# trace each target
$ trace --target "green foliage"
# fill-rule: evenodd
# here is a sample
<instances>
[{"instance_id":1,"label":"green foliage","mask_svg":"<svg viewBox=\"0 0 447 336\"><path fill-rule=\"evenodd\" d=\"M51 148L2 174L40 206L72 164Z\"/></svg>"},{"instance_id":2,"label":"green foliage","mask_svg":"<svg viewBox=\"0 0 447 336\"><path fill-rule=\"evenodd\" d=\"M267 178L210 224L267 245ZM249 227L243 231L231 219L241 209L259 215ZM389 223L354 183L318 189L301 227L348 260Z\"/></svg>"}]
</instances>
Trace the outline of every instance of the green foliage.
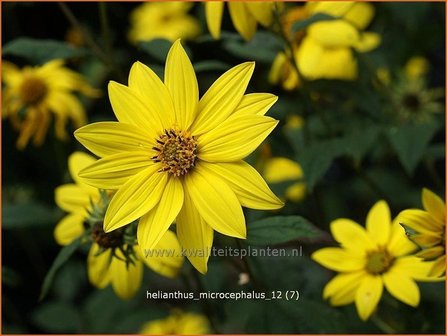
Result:
<instances>
[{"instance_id":1,"label":"green foliage","mask_svg":"<svg viewBox=\"0 0 447 336\"><path fill-rule=\"evenodd\" d=\"M55 224L54 223L60 216L60 211L49 207L37 201L32 201L16 203L4 203L2 209L2 228L11 230L18 229L24 229L34 227L42 227Z\"/></svg>"},{"instance_id":2,"label":"green foliage","mask_svg":"<svg viewBox=\"0 0 447 336\"><path fill-rule=\"evenodd\" d=\"M308 18L303 20L297 21L292 25L291 29L291 33L296 33L297 31L304 30L308 27L314 23L324 21L329 21L337 19L337 18L327 14L323 13L317 13Z\"/></svg>"}]
</instances>

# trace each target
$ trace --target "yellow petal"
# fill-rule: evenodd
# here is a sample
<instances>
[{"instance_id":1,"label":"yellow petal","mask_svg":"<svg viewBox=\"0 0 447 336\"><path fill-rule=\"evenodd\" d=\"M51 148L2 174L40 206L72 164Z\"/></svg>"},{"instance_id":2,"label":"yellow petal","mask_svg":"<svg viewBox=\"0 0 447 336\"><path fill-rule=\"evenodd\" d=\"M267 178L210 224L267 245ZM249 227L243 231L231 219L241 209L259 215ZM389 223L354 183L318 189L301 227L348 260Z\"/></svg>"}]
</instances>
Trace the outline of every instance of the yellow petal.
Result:
<instances>
[{"instance_id":1,"label":"yellow petal","mask_svg":"<svg viewBox=\"0 0 447 336\"><path fill-rule=\"evenodd\" d=\"M319 76L319 68L320 59L324 51L322 45L308 35L302 41L300 46L297 50L295 56L298 67L303 76L307 77L312 79Z\"/></svg>"},{"instance_id":2,"label":"yellow petal","mask_svg":"<svg viewBox=\"0 0 447 336\"><path fill-rule=\"evenodd\" d=\"M135 151L131 152L123 152L105 157L97 161L91 165L83 169L79 174L79 176L83 182L97 188L106 189L118 189L131 178L143 170L155 164L151 159L152 154L144 151Z\"/></svg>"},{"instance_id":3,"label":"yellow petal","mask_svg":"<svg viewBox=\"0 0 447 336\"><path fill-rule=\"evenodd\" d=\"M428 272L428 276L433 277L440 277L444 275L445 275L446 267L446 259L445 255L436 260L433 265L429 273Z\"/></svg>"},{"instance_id":4,"label":"yellow petal","mask_svg":"<svg viewBox=\"0 0 447 336\"><path fill-rule=\"evenodd\" d=\"M139 94L146 107L150 107L155 114L159 115L165 129L171 128L175 120L174 108L171 96L168 89L156 74L147 66L140 62L135 62L130 71L129 76L129 88Z\"/></svg>"},{"instance_id":5,"label":"yellow petal","mask_svg":"<svg viewBox=\"0 0 447 336\"><path fill-rule=\"evenodd\" d=\"M176 121L181 128L188 129L196 115L199 97L197 79L191 62L188 57L179 40L177 40L171 47L167 56L165 70L165 76L164 81L171 95L174 106Z\"/></svg>"},{"instance_id":6,"label":"yellow petal","mask_svg":"<svg viewBox=\"0 0 447 336\"><path fill-rule=\"evenodd\" d=\"M214 1L205 3L205 8L206 20L209 31L213 38L218 39L220 38L221 26L224 7L224 2L220 1Z\"/></svg>"},{"instance_id":7,"label":"yellow petal","mask_svg":"<svg viewBox=\"0 0 447 336\"><path fill-rule=\"evenodd\" d=\"M205 274L207 271L207 264L213 242L213 230L200 215L188 194L185 194L185 198L183 207L178 216L176 222L178 239L186 256L191 263L200 273Z\"/></svg>"},{"instance_id":8,"label":"yellow petal","mask_svg":"<svg viewBox=\"0 0 447 336\"><path fill-rule=\"evenodd\" d=\"M357 271L359 272L342 273L337 275L324 287L323 294L323 299L329 299L331 304L335 306L339 306L349 304L355 301L355 297L356 291L360 284L362 279L365 275L365 271Z\"/></svg>"},{"instance_id":9,"label":"yellow petal","mask_svg":"<svg viewBox=\"0 0 447 336\"><path fill-rule=\"evenodd\" d=\"M359 254L365 254L366 251L375 249L377 247L367 234L363 227L351 220L342 218L331 222L330 227L333 237L345 248L354 251Z\"/></svg>"},{"instance_id":10,"label":"yellow petal","mask_svg":"<svg viewBox=\"0 0 447 336\"><path fill-rule=\"evenodd\" d=\"M442 237L438 235L434 234L424 233L420 233L422 234L415 234L411 236L411 240L419 246L421 247L425 247L425 248L440 244L442 240Z\"/></svg>"},{"instance_id":11,"label":"yellow petal","mask_svg":"<svg viewBox=\"0 0 447 336\"><path fill-rule=\"evenodd\" d=\"M442 222L438 220L427 212L423 210L415 209L409 209L401 212L398 217L399 222L412 229L419 233L428 233L426 234L435 233L439 233L444 231L444 227Z\"/></svg>"},{"instance_id":12,"label":"yellow petal","mask_svg":"<svg viewBox=\"0 0 447 336\"><path fill-rule=\"evenodd\" d=\"M190 196L194 205L207 224L217 231L225 235L245 239L246 233L245 219L242 210L241 206L235 194L227 184L221 179L213 175L208 174L206 170L202 169L201 165L197 165L192 173L186 175L185 181L186 185L186 191Z\"/></svg>"},{"instance_id":13,"label":"yellow petal","mask_svg":"<svg viewBox=\"0 0 447 336\"><path fill-rule=\"evenodd\" d=\"M151 151L155 143L155 139L154 134L128 124L116 122L99 122L87 125L75 131L74 135L79 142L97 156L102 157L119 153L143 150Z\"/></svg>"},{"instance_id":14,"label":"yellow petal","mask_svg":"<svg viewBox=\"0 0 447 336\"><path fill-rule=\"evenodd\" d=\"M305 6L308 11L313 14L316 13L324 13L336 17L344 16L353 6L355 3L351 1L339 1L335 2L329 1L323 1L321 2L307 2Z\"/></svg>"},{"instance_id":15,"label":"yellow petal","mask_svg":"<svg viewBox=\"0 0 447 336\"><path fill-rule=\"evenodd\" d=\"M375 10L373 5L369 3L363 2L355 2L352 6L346 13L343 18L347 20L351 23L357 28L361 30L365 29L369 25L372 20L374 16Z\"/></svg>"},{"instance_id":16,"label":"yellow petal","mask_svg":"<svg viewBox=\"0 0 447 336\"><path fill-rule=\"evenodd\" d=\"M192 128L194 134L199 135L214 129L230 116L237 108L243 97L254 70L254 62L247 62L236 66L227 71L217 79L207 91L201 99L199 103L199 111Z\"/></svg>"},{"instance_id":17,"label":"yellow petal","mask_svg":"<svg viewBox=\"0 0 447 336\"><path fill-rule=\"evenodd\" d=\"M387 246L387 249L393 256L398 257L411 253L417 249L417 247L414 243L410 241L406 235L403 227L398 223L400 222L397 217L392 224L390 241Z\"/></svg>"},{"instance_id":18,"label":"yellow petal","mask_svg":"<svg viewBox=\"0 0 447 336\"><path fill-rule=\"evenodd\" d=\"M437 246L425 249L424 249L417 253L416 256L422 258L426 260L434 259L442 255L444 255L445 251L444 247L442 246Z\"/></svg>"},{"instance_id":19,"label":"yellow petal","mask_svg":"<svg viewBox=\"0 0 447 336\"><path fill-rule=\"evenodd\" d=\"M278 99L278 97L272 94L266 93L253 93L244 95L242 99L236 109L233 115L261 115L261 116L265 115L270 108Z\"/></svg>"},{"instance_id":20,"label":"yellow petal","mask_svg":"<svg viewBox=\"0 0 447 336\"><path fill-rule=\"evenodd\" d=\"M76 183L77 184L83 187L84 187L84 184L80 179L78 175L81 170L88 166L92 164L96 161L95 158L88 154L83 152L77 151L75 152L69 156L68 163L68 168L71 176ZM88 186L85 187L89 188Z\"/></svg>"},{"instance_id":21,"label":"yellow petal","mask_svg":"<svg viewBox=\"0 0 447 336\"><path fill-rule=\"evenodd\" d=\"M286 199L288 199L294 202L298 202L304 199L306 195L306 187L304 183L294 183L294 184L287 188L285 194Z\"/></svg>"},{"instance_id":22,"label":"yellow petal","mask_svg":"<svg viewBox=\"0 0 447 336\"><path fill-rule=\"evenodd\" d=\"M433 266L434 262L427 262L420 258L411 255L409 256L401 257L396 259L390 271L394 271L400 273L398 274L403 274L415 280L420 281L431 281L436 280L428 276Z\"/></svg>"},{"instance_id":23,"label":"yellow petal","mask_svg":"<svg viewBox=\"0 0 447 336\"><path fill-rule=\"evenodd\" d=\"M204 134L198 138L198 157L202 160L210 162L227 162L240 160L252 153L272 131L279 122L269 117L256 115L245 115L243 116L235 116L226 120L219 126L213 130Z\"/></svg>"},{"instance_id":24,"label":"yellow petal","mask_svg":"<svg viewBox=\"0 0 447 336\"><path fill-rule=\"evenodd\" d=\"M324 47L328 48L341 47L348 47L355 46L358 42L360 38L359 32L357 30L353 25L343 20L334 20L330 21L322 21L312 24L308 29L308 35L313 39L319 43Z\"/></svg>"},{"instance_id":25,"label":"yellow petal","mask_svg":"<svg viewBox=\"0 0 447 336\"><path fill-rule=\"evenodd\" d=\"M127 181L117 192L112 199L107 210L104 221L104 229L107 233L130 223L148 213L159 201L163 192L166 183L167 177L165 173L158 173L159 167L155 165L142 171L132 178Z\"/></svg>"},{"instance_id":26,"label":"yellow petal","mask_svg":"<svg viewBox=\"0 0 447 336\"><path fill-rule=\"evenodd\" d=\"M391 270L383 274L383 281L387 290L391 294L396 298L401 301L413 307L417 307L419 303L420 299L420 294L419 289L415 282L409 277L404 274L398 272L394 270Z\"/></svg>"},{"instance_id":27,"label":"yellow petal","mask_svg":"<svg viewBox=\"0 0 447 336\"><path fill-rule=\"evenodd\" d=\"M143 266L142 261L136 260L134 264L130 264L127 266L121 251L117 250L116 253L121 259L114 257L110 266L111 278L112 286L115 292L120 298L125 299L129 299L135 295L135 294L141 286L143 275Z\"/></svg>"},{"instance_id":28,"label":"yellow petal","mask_svg":"<svg viewBox=\"0 0 447 336\"><path fill-rule=\"evenodd\" d=\"M378 33L365 32L360 35L360 39L356 45L354 45L354 48L359 52L368 52L376 48L380 45L381 41L381 37Z\"/></svg>"},{"instance_id":29,"label":"yellow petal","mask_svg":"<svg viewBox=\"0 0 447 336\"><path fill-rule=\"evenodd\" d=\"M302 169L300 165L294 161L284 157L276 157L268 160L265 165L263 175L268 183L277 183L287 181L291 181L298 180L303 178L303 173Z\"/></svg>"},{"instance_id":30,"label":"yellow petal","mask_svg":"<svg viewBox=\"0 0 447 336\"><path fill-rule=\"evenodd\" d=\"M383 289L383 283L381 277L379 276L366 275L363 279L362 282L357 291L355 299L356 306L359 316L363 321L367 320L374 311L378 304L382 295Z\"/></svg>"},{"instance_id":31,"label":"yellow petal","mask_svg":"<svg viewBox=\"0 0 447 336\"><path fill-rule=\"evenodd\" d=\"M91 196L84 189L77 185L73 184L66 184L61 186L60 186L55 189L55 201L58 207L68 212L75 212L86 215L87 213L87 209L91 202Z\"/></svg>"},{"instance_id":32,"label":"yellow petal","mask_svg":"<svg viewBox=\"0 0 447 336\"><path fill-rule=\"evenodd\" d=\"M179 275L184 259L179 241L174 233L168 229L152 251L142 248L137 250L140 251L139 255L141 260L150 268L155 272L169 278L173 278Z\"/></svg>"},{"instance_id":33,"label":"yellow petal","mask_svg":"<svg viewBox=\"0 0 447 336\"><path fill-rule=\"evenodd\" d=\"M149 134L151 139L155 139L163 130L163 124L159 116L149 107L144 104L136 93L126 86L120 84L112 81L108 84L109 98L114 112L117 118L120 122L132 125L142 129Z\"/></svg>"},{"instance_id":34,"label":"yellow petal","mask_svg":"<svg viewBox=\"0 0 447 336\"><path fill-rule=\"evenodd\" d=\"M245 4L248 10L255 19L264 26L267 27L271 24L273 17L273 9L274 3L272 2L246 2Z\"/></svg>"},{"instance_id":35,"label":"yellow petal","mask_svg":"<svg viewBox=\"0 0 447 336\"><path fill-rule=\"evenodd\" d=\"M87 271L89 280L91 284L98 288L103 288L107 286L110 282L110 274L111 276L110 268L111 258L112 260L111 250L104 251L102 254L97 255L100 249L99 244L93 243L89 251L87 259Z\"/></svg>"},{"instance_id":36,"label":"yellow petal","mask_svg":"<svg viewBox=\"0 0 447 336\"><path fill-rule=\"evenodd\" d=\"M312 254L311 258L325 267L332 270L339 272L349 272L358 271L364 268L366 262L365 258L354 254L347 251L341 248L334 248L325 248L318 250Z\"/></svg>"},{"instance_id":37,"label":"yellow petal","mask_svg":"<svg viewBox=\"0 0 447 336\"><path fill-rule=\"evenodd\" d=\"M83 221L84 223L84 216L77 214L69 214L62 219L57 225L54 232L54 236L57 243L61 245L68 245L73 241L78 238L83 234L84 230Z\"/></svg>"},{"instance_id":38,"label":"yellow petal","mask_svg":"<svg viewBox=\"0 0 447 336\"><path fill-rule=\"evenodd\" d=\"M182 207L184 198L184 194L181 181L175 177L170 177L167 182L159 203L149 212L140 219L138 226L137 235L138 243L142 249L153 249L167 231L172 223L175 219Z\"/></svg>"},{"instance_id":39,"label":"yellow petal","mask_svg":"<svg viewBox=\"0 0 447 336\"><path fill-rule=\"evenodd\" d=\"M370 238L378 244L383 246L388 243L390 237L391 221L391 215L389 207L385 201L381 200L374 205L370 210L367 216L366 223L366 228Z\"/></svg>"},{"instance_id":40,"label":"yellow petal","mask_svg":"<svg viewBox=\"0 0 447 336\"><path fill-rule=\"evenodd\" d=\"M443 200L438 196L434 193L428 189L424 188L422 192L422 201L424 209L428 212L435 218L442 223L445 223L445 204Z\"/></svg>"},{"instance_id":41,"label":"yellow petal","mask_svg":"<svg viewBox=\"0 0 447 336\"><path fill-rule=\"evenodd\" d=\"M274 195L259 173L250 165L243 161L236 162L212 164L202 165L203 169L225 181L230 187L233 190L242 206L254 209L263 209L267 210L278 209L284 205L282 201Z\"/></svg>"},{"instance_id":42,"label":"yellow petal","mask_svg":"<svg viewBox=\"0 0 447 336\"><path fill-rule=\"evenodd\" d=\"M233 24L236 29L241 35L245 40L249 40L252 38L256 31L257 24L255 19L248 10L246 3L242 2L228 2L229 11Z\"/></svg>"},{"instance_id":43,"label":"yellow petal","mask_svg":"<svg viewBox=\"0 0 447 336\"><path fill-rule=\"evenodd\" d=\"M2 81L9 86L13 86L18 85L22 78L22 76L21 72L17 66L10 62L3 60L2 61Z\"/></svg>"}]
</instances>

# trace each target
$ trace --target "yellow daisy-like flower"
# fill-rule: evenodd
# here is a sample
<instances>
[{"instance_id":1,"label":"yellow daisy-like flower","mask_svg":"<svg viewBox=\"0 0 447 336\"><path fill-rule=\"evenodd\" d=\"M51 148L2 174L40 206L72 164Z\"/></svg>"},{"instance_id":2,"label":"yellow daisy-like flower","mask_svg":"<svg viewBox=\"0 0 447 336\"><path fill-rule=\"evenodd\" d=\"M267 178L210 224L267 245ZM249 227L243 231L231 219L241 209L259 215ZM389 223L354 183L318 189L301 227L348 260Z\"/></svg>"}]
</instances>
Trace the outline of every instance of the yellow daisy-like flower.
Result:
<instances>
[{"instance_id":1,"label":"yellow daisy-like flower","mask_svg":"<svg viewBox=\"0 0 447 336\"><path fill-rule=\"evenodd\" d=\"M246 40L250 40L256 32L258 22L259 23L267 28L272 23L274 2L255 2L229 1L228 6L229 12L234 26L241 36ZM205 3L206 21L211 35L216 39L220 38L222 20L224 8L224 2L220 1L210 1Z\"/></svg>"},{"instance_id":2,"label":"yellow daisy-like flower","mask_svg":"<svg viewBox=\"0 0 447 336\"><path fill-rule=\"evenodd\" d=\"M331 223L331 231L334 238L340 243L341 247L323 248L313 253L312 258L325 267L340 273L331 280L324 288L323 297L329 300L331 304L337 306L349 304L355 302L358 314L362 320L367 320L374 311L382 295L384 285L390 294L399 300L415 308L420 302L420 292L415 280L424 281L432 281L428 275L433 263L426 262L412 254L418 247L408 240L403 229L399 224L397 220L391 221L390 209L385 201L379 201L369 211L366 221L366 230L360 225L349 219L337 219Z\"/></svg>"},{"instance_id":3,"label":"yellow daisy-like flower","mask_svg":"<svg viewBox=\"0 0 447 336\"><path fill-rule=\"evenodd\" d=\"M413 233L407 232L410 239L423 249L415 255L428 260L435 260L434 265L429 275L437 277L445 275L446 266L445 247L445 202L438 196L429 190L424 188L422 192L422 202L424 210L416 209L410 209L402 211L398 216L398 221L407 228L416 231Z\"/></svg>"},{"instance_id":4,"label":"yellow daisy-like flower","mask_svg":"<svg viewBox=\"0 0 447 336\"><path fill-rule=\"evenodd\" d=\"M234 67L221 76L199 100L197 79L188 56L178 40L173 45L168 53L163 83L153 71L137 61L130 71L128 87L112 81L109 85L109 95L114 112L120 122L102 122L88 125L76 131L75 136L83 145L102 159L80 172L80 176L86 184L105 189L118 189L105 214L104 228L106 232L111 232L140 218L137 235L139 245L149 249L153 248L175 219L178 237L183 248L193 250L187 257L201 273L207 272L207 262L213 239L213 230L232 237L246 238L245 221L241 206L257 209L276 209L282 207L282 202L273 194L257 171L241 159L254 151L279 122L264 115L277 99L274 95L263 93L244 94L254 69L254 63L248 62Z\"/></svg>"},{"instance_id":5,"label":"yellow daisy-like flower","mask_svg":"<svg viewBox=\"0 0 447 336\"><path fill-rule=\"evenodd\" d=\"M93 242L87 258L87 271L89 280L96 288L104 288L111 284L116 294L123 299L127 299L133 296L141 286L143 271L143 262L154 271L166 277L177 277L183 262L178 241L173 232L167 231L158 244L156 249L173 251L174 255L168 256L159 255L155 257L145 258L141 253L139 248L133 248L134 262L126 265L125 257L119 248L127 249L127 245L123 242L123 230L118 230L108 234L104 232L102 222L94 223L91 232L91 238ZM57 225L54 232L55 239L61 245L66 245L82 236L88 226L87 221L95 206L103 206L99 190L84 183L78 178L79 171L94 163L95 159L89 155L81 152L75 152L69 158L69 171L75 183L60 186L55 191L55 201L58 206L69 213Z\"/></svg>"},{"instance_id":6,"label":"yellow daisy-like flower","mask_svg":"<svg viewBox=\"0 0 447 336\"><path fill-rule=\"evenodd\" d=\"M206 334L210 332L210 328L209 323L206 317L200 314L183 312L179 310L174 310L171 315L163 319L151 321L145 324L141 329L140 334L157 335L191 335Z\"/></svg>"},{"instance_id":7,"label":"yellow daisy-like flower","mask_svg":"<svg viewBox=\"0 0 447 336\"><path fill-rule=\"evenodd\" d=\"M76 128L86 124L85 110L74 93L78 91L89 97L99 97L99 91L92 88L81 75L63 66L63 60L53 60L41 66L31 67L27 66L20 70L13 64L4 60L2 64L2 80L4 84L2 106L3 118L9 118L13 125L20 133L17 143L18 149L24 149L32 137L34 145L38 146L43 143L51 121L51 112L55 117L55 134L58 139L63 140L67 138L66 127L67 121L71 120Z\"/></svg>"},{"instance_id":8,"label":"yellow daisy-like flower","mask_svg":"<svg viewBox=\"0 0 447 336\"><path fill-rule=\"evenodd\" d=\"M162 38L166 39L172 42L179 38L186 39L192 39L199 35L201 31L199 22L192 16L187 14L193 5L193 3L183 2L174 2L168 1L166 2L147 2L137 7L131 14L131 28L129 32L129 39L132 43L136 43L140 41L149 41L153 39Z\"/></svg>"}]
</instances>

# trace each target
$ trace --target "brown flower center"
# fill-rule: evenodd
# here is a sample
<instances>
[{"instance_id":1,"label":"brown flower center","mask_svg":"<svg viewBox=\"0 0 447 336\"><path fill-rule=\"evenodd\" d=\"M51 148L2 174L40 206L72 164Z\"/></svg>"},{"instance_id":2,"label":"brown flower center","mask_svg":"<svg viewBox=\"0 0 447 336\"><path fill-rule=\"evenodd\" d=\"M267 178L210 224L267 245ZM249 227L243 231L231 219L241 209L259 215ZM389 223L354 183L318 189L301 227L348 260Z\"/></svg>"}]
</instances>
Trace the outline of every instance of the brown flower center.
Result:
<instances>
[{"instance_id":1,"label":"brown flower center","mask_svg":"<svg viewBox=\"0 0 447 336\"><path fill-rule=\"evenodd\" d=\"M104 232L103 227L103 222L102 221L95 223L92 229L92 237L93 241L97 243L100 246L104 248L114 248L119 247L123 245L123 231L119 229L113 231L109 233Z\"/></svg>"},{"instance_id":2,"label":"brown flower center","mask_svg":"<svg viewBox=\"0 0 447 336\"><path fill-rule=\"evenodd\" d=\"M22 100L27 104L35 104L41 101L46 95L48 91L48 88L46 84L43 80L36 77L30 77L25 79L21 85L19 93Z\"/></svg>"},{"instance_id":3,"label":"brown flower center","mask_svg":"<svg viewBox=\"0 0 447 336\"><path fill-rule=\"evenodd\" d=\"M366 269L369 273L374 274L381 274L385 272L393 265L394 259L387 251L383 249L383 250L374 251L369 253L367 257Z\"/></svg>"},{"instance_id":4,"label":"brown flower center","mask_svg":"<svg viewBox=\"0 0 447 336\"><path fill-rule=\"evenodd\" d=\"M177 177L185 175L195 164L197 157L197 142L193 136L189 132L180 130L176 128L174 128L167 130L157 140L157 146L153 147L157 154L151 158L155 162L160 162L163 168L159 171L167 172Z\"/></svg>"},{"instance_id":5,"label":"brown flower center","mask_svg":"<svg viewBox=\"0 0 447 336\"><path fill-rule=\"evenodd\" d=\"M420 108L421 104L420 99L417 94L412 93L404 96L402 100L402 104L409 109L413 111L417 111Z\"/></svg>"}]
</instances>

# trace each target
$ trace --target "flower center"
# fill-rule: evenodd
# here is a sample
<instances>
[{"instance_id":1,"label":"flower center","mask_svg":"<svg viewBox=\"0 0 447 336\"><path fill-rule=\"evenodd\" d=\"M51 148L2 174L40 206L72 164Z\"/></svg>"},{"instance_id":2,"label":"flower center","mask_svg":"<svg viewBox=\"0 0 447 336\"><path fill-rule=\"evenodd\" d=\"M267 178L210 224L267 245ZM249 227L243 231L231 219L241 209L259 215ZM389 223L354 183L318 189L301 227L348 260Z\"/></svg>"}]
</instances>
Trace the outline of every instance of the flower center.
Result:
<instances>
[{"instance_id":1,"label":"flower center","mask_svg":"<svg viewBox=\"0 0 447 336\"><path fill-rule=\"evenodd\" d=\"M413 111L417 111L420 107L421 104L420 99L416 94L408 94L404 96L402 100L402 104L409 109Z\"/></svg>"},{"instance_id":2,"label":"flower center","mask_svg":"<svg viewBox=\"0 0 447 336\"><path fill-rule=\"evenodd\" d=\"M374 274L381 274L388 270L393 263L394 262L394 258L385 250L378 250L380 251L375 251L368 254L368 259L366 265L366 269L369 273Z\"/></svg>"},{"instance_id":3,"label":"flower center","mask_svg":"<svg viewBox=\"0 0 447 336\"><path fill-rule=\"evenodd\" d=\"M109 233L105 233L103 229L103 221L99 221L94 224L92 231L92 238L94 242L95 242L100 246L104 248L114 248L119 247L123 245L123 231L119 229L113 231Z\"/></svg>"},{"instance_id":4,"label":"flower center","mask_svg":"<svg viewBox=\"0 0 447 336\"><path fill-rule=\"evenodd\" d=\"M183 131L176 128L172 128L168 130L157 139L157 146L152 148L159 153L151 158L155 162L160 162L162 165L160 172L164 171L178 177L186 174L195 164L197 157L197 142L194 137L187 131Z\"/></svg>"},{"instance_id":5,"label":"flower center","mask_svg":"<svg viewBox=\"0 0 447 336\"><path fill-rule=\"evenodd\" d=\"M42 80L38 78L34 77L30 77L23 81L20 87L20 96L23 101L27 104L36 104L44 98L47 93L48 89L46 83Z\"/></svg>"}]
</instances>

